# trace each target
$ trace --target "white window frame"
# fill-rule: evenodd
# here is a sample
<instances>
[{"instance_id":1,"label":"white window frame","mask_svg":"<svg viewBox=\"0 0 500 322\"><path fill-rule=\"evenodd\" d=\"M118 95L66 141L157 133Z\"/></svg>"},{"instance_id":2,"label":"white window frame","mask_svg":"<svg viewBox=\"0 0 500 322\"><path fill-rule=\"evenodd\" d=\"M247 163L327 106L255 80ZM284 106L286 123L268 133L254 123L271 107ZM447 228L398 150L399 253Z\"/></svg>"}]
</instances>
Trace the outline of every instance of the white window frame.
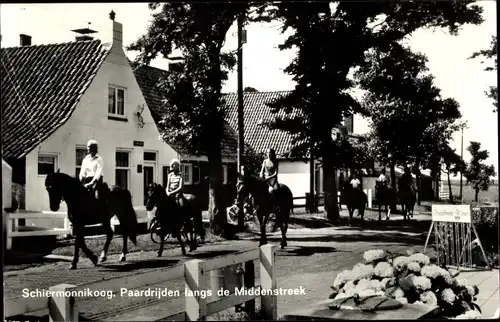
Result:
<instances>
[{"instance_id":1,"label":"white window frame","mask_svg":"<svg viewBox=\"0 0 500 322\"><path fill-rule=\"evenodd\" d=\"M76 145L75 148L75 170L78 169L77 173L76 174L77 179L81 169L81 164L77 164L76 155L76 151L79 150L87 150L87 147L84 145Z\"/></svg>"},{"instance_id":2,"label":"white window frame","mask_svg":"<svg viewBox=\"0 0 500 322\"><path fill-rule=\"evenodd\" d=\"M54 172L57 171L58 167L58 159L59 155L58 153L48 152L39 152L37 156L37 166L36 168L38 177L46 177L46 174L39 174L38 170L39 158L40 157L53 157L54 159Z\"/></svg>"},{"instance_id":3,"label":"white window frame","mask_svg":"<svg viewBox=\"0 0 500 322\"><path fill-rule=\"evenodd\" d=\"M158 161L159 155L158 151L150 150L144 150L143 153L143 160L144 166L153 165L154 165L153 170L154 168L153 178L153 180L156 184L156 182L160 182L160 176L159 165ZM150 160L145 160L144 158L144 154L147 153L151 153L155 155L155 159L154 161Z\"/></svg>"},{"instance_id":4,"label":"white window frame","mask_svg":"<svg viewBox=\"0 0 500 322\"><path fill-rule=\"evenodd\" d=\"M183 175L184 186L185 185L192 185L193 183L193 165L190 163L181 163L181 171ZM188 180L186 180L186 172L188 175Z\"/></svg>"},{"instance_id":5,"label":"white window frame","mask_svg":"<svg viewBox=\"0 0 500 322\"><path fill-rule=\"evenodd\" d=\"M108 116L111 116L125 119L126 117L127 96L127 89L124 87L111 84L108 84L108 98L107 102L108 102L107 106ZM117 113L118 109L118 90L123 90L124 94L123 110L123 114L119 114ZM115 108L115 113L110 112L109 109L109 91L114 88L115 103L114 110Z\"/></svg>"},{"instance_id":6,"label":"white window frame","mask_svg":"<svg viewBox=\"0 0 500 322\"><path fill-rule=\"evenodd\" d=\"M132 166L131 162L132 150L123 148L117 148L115 152L114 160L115 170L122 170L127 170L127 185L126 189L130 191L131 189L131 172ZM116 152L127 153L128 155L128 167L118 167L116 164ZM115 171L114 176L115 184L116 186L116 171Z\"/></svg>"},{"instance_id":7,"label":"white window frame","mask_svg":"<svg viewBox=\"0 0 500 322\"><path fill-rule=\"evenodd\" d=\"M222 165L222 177L223 181L222 179L224 185L227 185L228 183L228 165Z\"/></svg>"}]
</instances>

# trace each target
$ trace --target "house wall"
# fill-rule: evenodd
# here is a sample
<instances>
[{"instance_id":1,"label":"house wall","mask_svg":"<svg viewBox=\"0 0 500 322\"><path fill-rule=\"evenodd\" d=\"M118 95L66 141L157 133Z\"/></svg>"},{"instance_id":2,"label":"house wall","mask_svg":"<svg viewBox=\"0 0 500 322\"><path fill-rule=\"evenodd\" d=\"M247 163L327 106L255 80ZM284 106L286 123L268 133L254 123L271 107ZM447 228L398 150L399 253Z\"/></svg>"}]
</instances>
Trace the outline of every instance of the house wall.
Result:
<instances>
[{"instance_id":1,"label":"house wall","mask_svg":"<svg viewBox=\"0 0 500 322\"><path fill-rule=\"evenodd\" d=\"M26 158L26 208L30 210L49 210L49 201L44 186L45 176L38 175L37 167L38 155L46 153L56 155L56 166L61 172L74 175L76 166L76 154L75 150L77 146L85 147L87 140L94 138L99 142L99 153L104 161L104 168L103 175L105 182L111 185L115 185L115 153L117 149L123 149L130 152L129 185L134 206L142 206L144 193L143 173L138 173L138 165L144 165L143 151L157 152L156 170L154 181L161 182L163 166L167 166L172 158L177 157L177 153L166 144L159 140L159 132L143 97L120 43L115 43L108 57L99 70L89 87L83 95L76 109L66 123L62 126L38 148L29 153ZM116 85L126 89L125 100L125 110L126 122L108 119L108 85ZM138 127L138 118L136 114L139 110L139 106L145 107L142 113L144 124L143 128ZM142 141L145 146L134 146L133 141ZM66 211L66 205L62 202L60 211Z\"/></svg>"},{"instance_id":2,"label":"house wall","mask_svg":"<svg viewBox=\"0 0 500 322\"><path fill-rule=\"evenodd\" d=\"M279 160L279 168L278 181L288 186L291 190L294 197L303 197L307 193L309 193L310 187L310 178L309 163L302 161L297 161Z\"/></svg>"}]
</instances>

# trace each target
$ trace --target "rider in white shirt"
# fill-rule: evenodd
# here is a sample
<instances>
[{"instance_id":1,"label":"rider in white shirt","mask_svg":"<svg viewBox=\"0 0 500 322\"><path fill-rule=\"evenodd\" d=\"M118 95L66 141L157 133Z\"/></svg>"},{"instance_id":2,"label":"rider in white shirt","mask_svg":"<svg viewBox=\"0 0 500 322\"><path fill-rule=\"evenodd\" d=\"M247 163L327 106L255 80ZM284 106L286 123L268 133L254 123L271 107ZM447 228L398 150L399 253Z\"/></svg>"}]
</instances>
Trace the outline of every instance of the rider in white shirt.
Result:
<instances>
[{"instance_id":1,"label":"rider in white shirt","mask_svg":"<svg viewBox=\"0 0 500 322\"><path fill-rule=\"evenodd\" d=\"M102 174L103 170L103 160L97 152L98 150L98 145L97 141L93 140L89 140L87 144L88 155L83 159L79 176L80 181L84 184L84 187L92 189L95 193L97 199L99 199L99 191L98 186L103 182L103 178Z\"/></svg>"},{"instance_id":2,"label":"rider in white shirt","mask_svg":"<svg viewBox=\"0 0 500 322\"><path fill-rule=\"evenodd\" d=\"M386 173L386 171L384 168L381 172L380 176L378 177L377 181L381 182L384 185L388 185L388 181L389 181L385 173Z\"/></svg>"},{"instance_id":3,"label":"rider in white shirt","mask_svg":"<svg viewBox=\"0 0 500 322\"><path fill-rule=\"evenodd\" d=\"M352 176L352 178L350 182L350 184L354 189L358 189L358 188L361 183L357 177L355 173Z\"/></svg>"}]
</instances>

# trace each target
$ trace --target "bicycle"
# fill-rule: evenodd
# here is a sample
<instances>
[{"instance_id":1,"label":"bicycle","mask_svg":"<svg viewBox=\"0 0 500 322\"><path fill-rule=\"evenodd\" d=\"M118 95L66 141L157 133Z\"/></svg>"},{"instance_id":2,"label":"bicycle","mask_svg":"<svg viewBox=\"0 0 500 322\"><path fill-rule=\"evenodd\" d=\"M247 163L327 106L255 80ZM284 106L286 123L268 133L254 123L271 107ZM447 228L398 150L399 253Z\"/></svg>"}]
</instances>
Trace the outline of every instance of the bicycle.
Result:
<instances>
[{"instance_id":1,"label":"bicycle","mask_svg":"<svg viewBox=\"0 0 500 322\"><path fill-rule=\"evenodd\" d=\"M150 237L153 242L157 244L161 243L161 239L162 232L161 234L162 229L159 221L156 216L151 220L150 233ZM169 238L170 238L171 233L167 233L166 235L165 233L164 241L165 241Z\"/></svg>"}]
</instances>

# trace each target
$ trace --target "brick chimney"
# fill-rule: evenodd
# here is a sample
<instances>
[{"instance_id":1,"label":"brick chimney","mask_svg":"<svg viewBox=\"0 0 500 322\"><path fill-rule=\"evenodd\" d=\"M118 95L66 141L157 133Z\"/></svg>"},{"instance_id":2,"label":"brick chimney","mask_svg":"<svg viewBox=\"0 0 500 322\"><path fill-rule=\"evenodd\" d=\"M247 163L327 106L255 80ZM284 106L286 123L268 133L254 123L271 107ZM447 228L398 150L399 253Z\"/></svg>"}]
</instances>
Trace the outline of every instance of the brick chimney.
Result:
<instances>
[{"instance_id":1,"label":"brick chimney","mask_svg":"<svg viewBox=\"0 0 500 322\"><path fill-rule=\"evenodd\" d=\"M122 46L123 42L123 28L122 24L113 20L112 21L112 27L113 35L112 42L113 40L113 45Z\"/></svg>"},{"instance_id":2,"label":"brick chimney","mask_svg":"<svg viewBox=\"0 0 500 322\"><path fill-rule=\"evenodd\" d=\"M31 41L32 37L24 34L20 34L20 46L29 46L31 45Z\"/></svg>"}]
</instances>

